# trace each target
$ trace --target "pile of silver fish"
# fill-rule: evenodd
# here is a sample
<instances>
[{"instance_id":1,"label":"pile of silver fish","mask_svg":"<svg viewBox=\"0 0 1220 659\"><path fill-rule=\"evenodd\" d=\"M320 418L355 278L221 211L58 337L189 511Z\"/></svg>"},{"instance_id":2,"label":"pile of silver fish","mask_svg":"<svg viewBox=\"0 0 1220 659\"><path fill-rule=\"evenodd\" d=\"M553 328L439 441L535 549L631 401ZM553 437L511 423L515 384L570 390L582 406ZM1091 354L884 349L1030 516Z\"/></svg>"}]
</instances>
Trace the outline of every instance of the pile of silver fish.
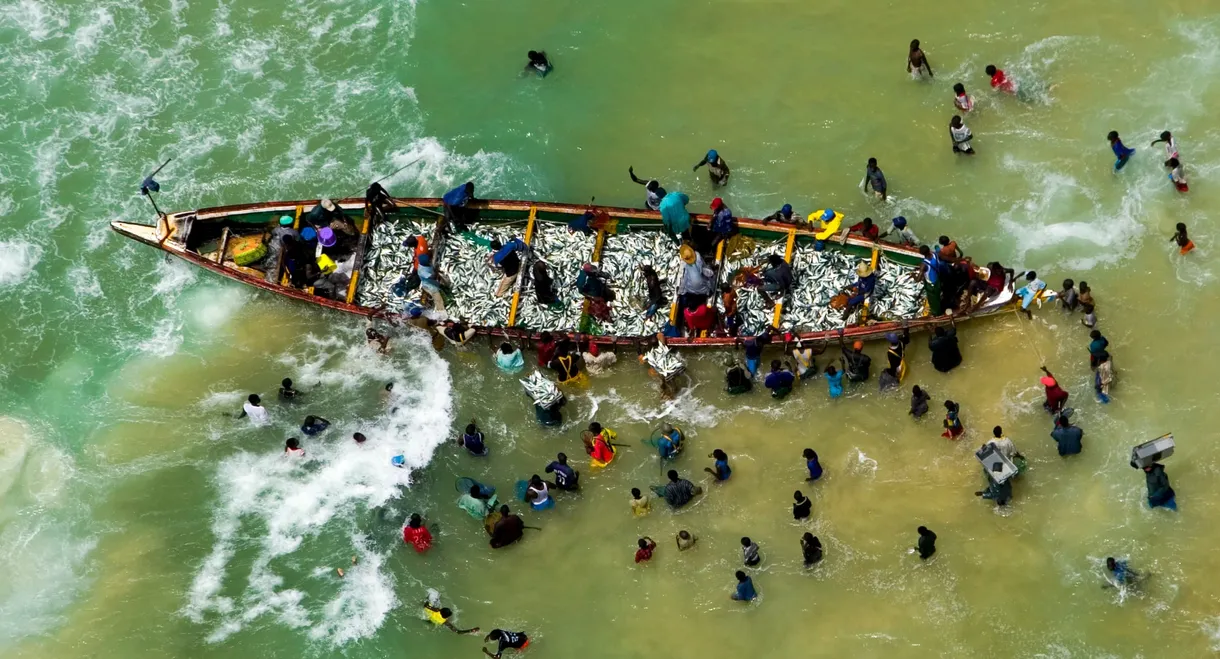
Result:
<instances>
[{"instance_id":1,"label":"pile of silver fish","mask_svg":"<svg viewBox=\"0 0 1220 659\"><path fill-rule=\"evenodd\" d=\"M402 218L394 218L389 221L379 223L372 232L358 286L358 300L361 305L374 308L383 307L395 312L400 311L405 303L419 300L420 295L417 289L404 299L393 294L392 287L399 279L413 270L414 254L412 250L402 246L403 240L412 235L422 235L431 240L433 224Z\"/></svg>"},{"instance_id":2,"label":"pile of silver fish","mask_svg":"<svg viewBox=\"0 0 1220 659\"><path fill-rule=\"evenodd\" d=\"M447 280L452 296L451 300L447 301L447 312L449 316L462 319L473 325L488 326L504 326L507 322L511 301L511 288L504 296L496 297L495 292L504 273L491 264L491 249L475 240L475 235L485 243L493 239L506 243L514 237L508 230L497 232L488 227L476 227L473 231L449 236L443 241L443 252L440 257L440 271Z\"/></svg>"},{"instance_id":3,"label":"pile of silver fish","mask_svg":"<svg viewBox=\"0 0 1220 659\"><path fill-rule=\"evenodd\" d=\"M556 385L539 372L535 370L527 379L519 380L532 400L542 408L550 408L564 397Z\"/></svg>"},{"instance_id":4,"label":"pile of silver fish","mask_svg":"<svg viewBox=\"0 0 1220 659\"><path fill-rule=\"evenodd\" d=\"M647 306L647 287L640 267L648 264L656 270L668 303L672 304L676 298L676 285L683 266L676 243L660 231L637 231L608 237L605 241L599 266L611 279L611 286L616 294L616 300L612 305L611 324L602 328L604 333L622 336L637 336L652 335L659 331L669 316L669 305L660 309L650 318L644 317Z\"/></svg>"},{"instance_id":5,"label":"pile of silver fish","mask_svg":"<svg viewBox=\"0 0 1220 659\"><path fill-rule=\"evenodd\" d=\"M583 310L583 298L576 289L576 281L582 265L591 260L596 242L596 236L569 232L565 224L536 222L530 244L532 256L544 262L554 283L554 289L562 305L554 308L539 304L531 284L522 286L516 321L517 325L535 331L575 331L578 327ZM523 273L530 266L531 260L523 258Z\"/></svg>"},{"instance_id":6,"label":"pile of silver fish","mask_svg":"<svg viewBox=\"0 0 1220 659\"><path fill-rule=\"evenodd\" d=\"M741 328L739 333L743 335L755 335L771 325L774 313L774 305L768 305L755 287L741 287L736 290L738 310L741 318ZM770 254L776 254L782 258L786 251L786 238L764 245L758 245L754 251L745 255L731 255L726 258L720 276L721 283L728 283L731 277L743 267L754 268L758 274L762 271ZM793 264L794 289L806 283ZM717 312L723 315L724 309L723 300L718 296L716 302ZM780 302L773 294L773 301Z\"/></svg>"},{"instance_id":7,"label":"pile of silver fish","mask_svg":"<svg viewBox=\"0 0 1220 659\"><path fill-rule=\"evenodd\" d=\"M678 354L672 351L665 344L659 344L644 354L644 361L663 378L667 380L681 373L685 368L685 363Z\"/></svg>"},{"instance_id":8,"label":"pile of silver fish","mask_svg":"<svg viewBox=\"0 0 1220 659\"><path fill-rule=\"evenodd\" d=\"M860 323L862 309L856 308L849 315L830 307L831 299L857 281L856 267L862 263L869 263L867 259L832 250L815 251L812 245L799 245L794 248L792 263L794 286L785 298L780 324L782 330L799 332L826 331L842 328ZM925 295L922 283L916 277L916 270L882 257L878 263L877 282L869 307L869 318L876 320L914 319L924 314ZM764 307L755 290L743 289L738 291L743 334L755 334L771 324L773 309ZM730 270L745 265L757 266L764 262L766 253L781 253L778 243L764 247L743 260L727 262Z\"/></svg>"}]
</instances>

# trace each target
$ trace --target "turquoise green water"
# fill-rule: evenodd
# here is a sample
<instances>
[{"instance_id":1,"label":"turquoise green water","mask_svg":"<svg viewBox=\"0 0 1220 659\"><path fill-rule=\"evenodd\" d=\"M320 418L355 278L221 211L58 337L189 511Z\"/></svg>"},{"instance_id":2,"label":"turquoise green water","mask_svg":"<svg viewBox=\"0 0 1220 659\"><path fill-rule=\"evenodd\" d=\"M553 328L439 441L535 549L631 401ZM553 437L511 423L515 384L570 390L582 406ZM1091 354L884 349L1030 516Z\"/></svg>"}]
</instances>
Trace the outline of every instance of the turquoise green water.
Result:
<instances>
[{"instance_id":1,"label":"turquoise green water","mask_svg":"<svg viewBox=\"0 0 1220 659\"><path fill-rule=\"evenodd\" d=\"M1219 317L1212 243L1220 137L1212 117L1220 55L1220 11L1208 3L1065 2L1017 8L992 0L960 6L859 7L845 3L449 3L135 4L23 1L0 5L0 189L0 332L6 352L0 367L0 646L7 656L474 656L479 641L426 628L415 604L433 587L458 611L459 625L523 629L536 639L530 656L716 656L741 651L866 656L1206 656L1220 646L1220 614L1214 581L1219 457L1210 440L1217 422L1207 376L1220 365L1206 330ZM831 205L852 217L906 215L921 238L950 234L979 258L1091 283L1119 371L1112 405L1089 400L1084 328L1048 308L1031 325L1006 316L963 326L965 365L947 377L932 371L922 339L915 339L908 381L960 402L970 435L956 445L939 438L938 423L909 421L904 397L879 397L871 387L832 403L818 381L779 405L762 396L731 400L719 392L719 355L692 355L692 386L665 403L630 356L571 403L564 429L537 429L515 381L494 371L483 351L432 353L420 338L399 334L388 358L363 346L362 324L225 282L112 235L108 220L152 218L136 189L143 175L169 156L159 203L170 209L357 192L369 181L422 157L389 183L396 195L432 195L473 177L482 195L638 206L643 191L625 178L628 165L705 206L714 193L692 164L716 147L734 169L725 200L740 214L762 216L788 200L802 212ZM543 530L507 552L491 553L477 524L454 508L453 477L467 474L509 490L561 450L577 455L579 428L595 417L636 442L663 416L691 430L693 446L676 467L700 475L712 447L731 454L735 477L685 513L630 517L627 490L660 481L657 460L638 445L553 511L526 517ZM1000 423L1033 464L1003 513L971 496L981 480L969 451ZM1042 358L1068 386L1086 434L1084 454L1066 462L1056 456L1035 380ZM1166 463L1182 508L1177 515L1145 508L1142 475L1126 466L1129 446L1172 429L1180 451ZM251 390L268 394L288 375L310 393L298 409L273 408L275 427L255 430L228 417ZM974 159L955 158L947 146L953 81L976 95ZM762 543L761 601L746 608L727 601L745 533ZM1166 127L1178 135L1193 191L1175 194L1148 142ZM302 415L313 412L337 421L331 436L305 442L310 461L283 461L279 447ZM989 62L1051 90L1031 104L990 95L982 69ZM472 415L486 425L495 456L479 462L441 443ZM1153 574L1140 592L1101 589L1100 561L1113 554ZM416 509L434 521L437 546L420 557L396 540L400 516ZM858 188L867 156L879 157L896 203L877 207ZM907 42L918 36L938 76L914 83L903 72ZM940 534L938 557L925 565L905 553L921 523ZM806 529L822 537L828 558L812 572L802 571L797 540ZM526 49L545 48L558 67L546 80L518 76ZM1104 133L1116 129L1140 152L1115 177ZM829 477L806 488L798 454L809 445L822 455ZM1189 222L1198 250L1181 259L1167 241L1174 222ZM814 497L814 521L802 526L788 517L795 488ZM631 564L635 538L648 533L662 543L652 565ZM680 527L701 537L696 550L678 556L670 541ZM343 439L358 429L372 439L362 452ZM396 452L409 456L408 471L385 466ZM370 510L380 504L395 511L384 524ZM384 382L396 381L397 399L382 400Z\"/></svg>"}]
</instances>

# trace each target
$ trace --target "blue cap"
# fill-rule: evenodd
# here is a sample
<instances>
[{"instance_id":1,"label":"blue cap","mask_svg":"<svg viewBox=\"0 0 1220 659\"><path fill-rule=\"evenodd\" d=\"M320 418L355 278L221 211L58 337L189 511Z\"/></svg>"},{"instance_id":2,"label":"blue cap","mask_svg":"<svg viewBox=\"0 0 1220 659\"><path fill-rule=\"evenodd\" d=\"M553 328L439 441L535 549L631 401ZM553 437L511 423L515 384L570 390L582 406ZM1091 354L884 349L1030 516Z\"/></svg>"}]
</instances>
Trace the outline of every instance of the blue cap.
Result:
<instances>
[{"instance_id":1,"label":"blue cap","mask_svg":"<svg viewBox=\"0 0 1220 659\"><path fill-rule=\"evenodd\" d=\"M887 333L885 338L892 344L896 344L899 343L899 336L895 333L891 332Z\"/></svg>"},{"instance_id":2,"label":"blue cap","mask_svg":"<svg viewBox=\"0 0 1220 659\"><path fill-rule=\"evenodd\" d=\"M407 308L409 318L417 318L421 316L423 311L421 307L413 303Z\"/></svg>"},{"instance_id":3,"label":"blue cap","mask_svg":"<svg viewBox=\"0 0 1220 659\"><path fill-rule=\"evenodd\" d=\"M781 209L781 213L786 216L790 216L793 210L791 204L784 204Z\"/></svg>"},{"instance_id":4,"label":"blue cap","mask_svg":"<svg viewBox=\"0 0 1220 659\"><path fill-rule=\"evenodd\" d=\"M903 216L899 216L892 219L892 225L900 229L905 228L907 224L907 219Z\"/></svg>"},{"instance_id":5,"label":"blue cap","mask_svg":"<svg viewBox=\"0 0 1220 659\"><path fill-rule=\"evenodd\" d=\"M312 227L307 227L302 229L300 233L302 239L306 241L310 241L314 240L317 236L316 230Z\"/></svg>"},{"instance_id":6,"label":"blue cap","mask_svg":"<svg viewBox=\"0 0 1220 659\"><path fill-rule=\"evenodd\" d=\"M713 149L708 151L706 157L709 163L714 161L718 159L718 155L717 151Z\"/></svg>"},{"instance_id":7,"label":"blue cap","mask_svg":"<svg viewBox=\"0 0 1220 659\"><path fill-rule=\"evenodd\" d=\"M429 255L425 253L419 255L418 260L419 265L424 266L429 266L431 260Z\"/></svg>"},{"instance_id":8,"label":"blue cap","mask_svg":"<svg viewBox=\"0 0 1220 659\"><path fill-rule=\"evenodd\" d=\"M824 210L822 217L821 216L822 221L830 221L834 219L835 213L833 209L829 208Z\"/></svg>"}]
</instances>

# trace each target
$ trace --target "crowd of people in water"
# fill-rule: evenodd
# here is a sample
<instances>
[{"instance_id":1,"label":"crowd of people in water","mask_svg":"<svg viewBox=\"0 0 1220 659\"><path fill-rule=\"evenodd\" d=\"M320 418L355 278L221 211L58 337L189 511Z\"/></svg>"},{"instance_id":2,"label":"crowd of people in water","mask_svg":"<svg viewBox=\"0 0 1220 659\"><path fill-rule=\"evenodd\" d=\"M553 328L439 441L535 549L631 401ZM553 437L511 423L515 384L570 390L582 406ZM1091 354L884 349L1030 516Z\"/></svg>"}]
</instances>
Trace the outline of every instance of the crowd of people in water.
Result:
<instances>
[{"instance_id":1,"label":"crowd of people in water","mask_svg":"<svg viewBox=\"0 0 1220 659\"><path fill-rule=\"evenodd\" d=\"M742 356L727 359L724 390L731 395L750 394L759 380L774 399L783 399L819 376L825 380L829 398L839 398L873 379L873 361L861 341L821 341L807 343L772 326L756 335L741 336L731 291L724 291L724 311L702 318L699 309L713 292L704 260L709 247L734 235L733 214L721 198L714 199L709 232L701 235L692 227L685 193L666 191L657 180L640 178L629 168L630 180L645 187L645 207L660 212L666 229L678 242L689 273L684 273L677 328L735 337ZM954 320L1009 286L1017 286L1015 309L1029 319L1032 305L1055 304L1066 314L1078 314L1088 336L1087 350L1096 401L1109 404L1115 375L1109 342L1098 327L1096 303L1088 283L1065 279L1056 292L1033 271L1018 273L994 261L981 269L946 235L934 245L921 245L904 217L895 217L885 233L869 217L847 230L873 240L886 239L920 249L920 272L932 317L947 314L947 322L934 328L928 340L931 364L939 372L948 374L964 362ZM559 335L543 332L534 346L537 366L554 374L560 385L584 386L588 377L605 374L617 361L616 354L585 335ZM531 527L487 485L464 478L458 507L483 524L491 549L502 549L521 541ZM998 425L976 454L983 466L983 488L974 494L1004 507L1010 503L1027 461ZM535 513L553 509L560 494L581 489L581 474L562 451L542 471L517 483L516 499ZM1044 363L1038 377L1058 454L1067 458L1082 453L1084 430L1073 423L1068 391ZM663 483L630 489L629 510L636 518L652 514L654 499L677 511L704 495L704 488L670 468ZM898 389L906 375L906 351L912 337L904 322L901 331L887 334L884 361L876 377L880 391ZM427 292L443 312L443 285L431 267L428 238L414 235L405 243L414 253L412 278L402 284ZM592 471L612 466L622 445L615 431L595 420L580 435ZM459 319L432 321L418 305L405 309L405 322L460 347L467 346L477 332ZM742 536L742 569L735 571L729 598L747 603L759 597L750 572L764 561L758 542ZM973 135L962 118L974 110L974 101L960 82L953 86L956 111L948 127L954 153L974 155ZM1145 472L1148 506L1176 510L1176 496L1163 465L1155 461L1131 462ZM689 445L683 429L664 422L648 440L663 464L682 455ZM763 221L811 225L826 236L838 232L841 215L829 209L805 219L786 204ZM493 263L504 271L499 296L512 287L521 268L519 239L491 245ZM445 216L459 229L477 217L467 206L474 197L474 183L465 183L444 195ZM422 515L415 513L402 526L403 542L422 554L430 549L434 540ZM1170 180L1180 192L1188 190L1177 142L1168 130L1152 143L1165 145ZM453 624L454 612L433 595L422 606L425 620L461 634L479 633L479 628L461 629ZM506 341L492 348L492 360L504 373L520 373L527 365L522 349ZM497 647L486 655L499 658L506 649L524 650L530 642L526 632L494 629L483 638ZM343 239L330 228L336 209L325 201L310 212L326 229L314 234L323 254ZM484 433L472 419L454 443L473 457L486 457L491 453ZM591 301L605 301L611 293L596 268L585 263L577 287ZM716 150L710 150L693 168L706 168L713 189L729 184L730 166ZM993 65L985 67L993 90L1026 99L1027 84ZM961 404L944 399L943 437L958 441L967 431ZM862 187L882 202L888 198L888 182L876 158L868 158ZM792 281L781 260L765 269L761 283L766 294L782 295ZM1108 584L1124 587L1141 577L1125 560L1108 557L1105 563ZM906 68L913 78L931 80L935 74L917 39L911 43ZM712 463L704 470L715 483L732 480L731 456L717 447L708 456ZM798 539L804 566L810 569L824 559L824 548L819 538L807 532ZM911 551L925 561L936 553L937 533L919 525ZM816 487L826 472L812 446L801 453L807 475L805 489ZM548 426L562 425L563 395L548 405L534 404L538 423ZM929 414L932 397L925 386L913 385L909 414L917 420ZM270 417L258 394L250 394L239 416L265 426ZM530 51L524 72L545 78L554 68L544 52ZM1135 150L1125 146L1116 130L1108 133L1117 172L1125 167ZM799 521L811 517L813 502L802 489L793 492L792 517ZM634 563L648 563L662 545L645 535L637 540ZM332 422L313 415L304 417L299 434L307 438L326 432ZM684 528L674 536L674 551L685 552L696 546L699 536ZM1183 255L1194 249L1184 224L1178 223L1171 239ZM366 337L376 350L387 354L390 338L370 324ZM370 203L383 212L393 212L387 192L370 188ZM657 282L648 284L651 314L667 303ZM300 458L308 449L296 435L285 440L285 455ZM281 402L295 401L301 394L286 377L277 394ZM543 264L533 281L554 299L553 282ZM590 214L572 221L571 231L595 230L598 219ZM781 358L771 359L763 373L764 349L781 346ZM828 364L819 371L816 359L829 353ZM390 464L404 467L404 456L395 456ZM357 432L351 437L357 445L368 440ZM867 293L859 282L852 293ZM289 278L299 280L290 264Z\"/></svg>"}]
</instances>

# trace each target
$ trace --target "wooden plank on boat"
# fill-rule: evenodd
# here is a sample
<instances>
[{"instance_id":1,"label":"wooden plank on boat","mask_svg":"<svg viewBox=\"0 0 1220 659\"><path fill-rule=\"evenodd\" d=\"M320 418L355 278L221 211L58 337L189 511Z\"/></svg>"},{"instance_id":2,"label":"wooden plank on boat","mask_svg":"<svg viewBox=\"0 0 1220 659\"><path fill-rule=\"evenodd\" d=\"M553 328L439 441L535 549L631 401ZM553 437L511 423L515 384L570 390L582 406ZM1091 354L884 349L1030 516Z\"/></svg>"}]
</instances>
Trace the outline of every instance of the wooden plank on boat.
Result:
<instances>
[{"instance_id":1,"label":"wooden plank on boat","mask_svg":"<svg viewBox=\"0 0 1220 659\"><path fill-rule=\"evenodd\" d=\"M370 226L370 214L366 207L365 215L361 230L358 247L354 256L353 266L346 297L346 304L352 304L356 294L358 281L363 265L363 256L368 244L368 237Z\"/></svg>"},{"instance_id":2,"label":"wooden plank on boat","mask_svg":"<svg viewBox=\"0 0 1220 659\"><path fill-rule=\"evenodd\" d=\"M520 301L520 292L525 278L524 273L519 272L514 287L507 324L508 328L514 326L516 321L516 316ZM531 244L533 230L535 225L537 210L536 205L531 207L523 242L528 246Z\"/></svg>"},{"instance_id":3,"label":"wooden plank on boat","mask_svg":"<svg viewBox=\"0 0 1220 659\"><path fill-rule=\"evenodd\" d=\"M223 228L222 237L215 262L218 264L223 264L224 257L230 237L230 230L227 226Z\"/></svg>"}]
</instances>

